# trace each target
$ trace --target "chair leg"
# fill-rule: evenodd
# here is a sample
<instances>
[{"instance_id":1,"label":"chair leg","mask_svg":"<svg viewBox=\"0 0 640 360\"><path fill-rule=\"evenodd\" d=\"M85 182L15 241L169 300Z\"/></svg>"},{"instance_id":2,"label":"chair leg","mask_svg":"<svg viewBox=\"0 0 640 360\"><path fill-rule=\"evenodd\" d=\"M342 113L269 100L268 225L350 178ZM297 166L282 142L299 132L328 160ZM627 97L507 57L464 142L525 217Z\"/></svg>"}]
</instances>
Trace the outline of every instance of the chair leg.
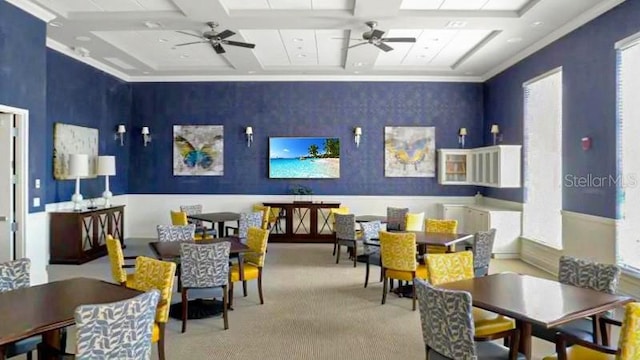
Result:
<instances>
[{"instance_id":1,"label":"chair leg","mask_svg":"<svg viewBox=\"0 0 640 360\"><path fill-rule=\"evenodd\" d=\"M32 351L30 351L26 353L26 356L27 360L33 360L33 356Z\"/></svg>"},{"instance_id":2,"label":"chair leg","mask_svg":"<svg viewBox=\"0 0 640 360\"><path fill-rule=\"evenodd\" d=\"M367 255L366 268L365 281L364 288L367 288L368 284L370 269L369 255L368 257Z\"/></svg>"},{"instance_id":3,"label":"chair leg","mask_svg":"<svg viewBox=\"0 0 640 360\"><path fill-rule=\"evenodd\" d=\"M228 286L224 284L223 289L223 314L224 328L226 331L229 327L228 320Z\"/></svg>"},{"instance_id":4,"label":"chair leg","mask_svg":"<svg viewBox=\"0 0 640 360\"><path fill-rule=\"evenodd\" d=\"M337 241L334 241L333 254L331 255L335 256L337 251Z\"/></svg>"},{"instance_id":5,"label":"chair leg","mask_svg":"<svg viewBox=\"0 0 640 360\"><path fill-rule=\"evenodd\" d=\"M233 299L234 287L234 283L232 282L229 283L228 300L229 302L228 307L231 308L233 307Z\"/></svg>"},{"instance_id":6,"label":"chair leg","mask_svg":"<svg viewBox=\"0 0 640 360\"><path fill-rule=\"evenodd\" d=\"M166 360L165 349L165 323L158 323L159 330L158 351L159 356L159 360Z\"/></svg>"},{"instance_id":7,"label":"chair leg","mask_svg":"<svg viewBox=\"0 0 640 360\"><path fill-rule=\"evenodd\" d=\"M384 281L384 275L382 266L381 265L380 272L380 277L379 281L382 282Z\"/></svg>"},{"instance_id":8,"label":"chair leg","mask_svg":"<svg viewBox=\"0 0 640 360\"><path fill-rule=\"evenodd\" d=\"M357 265L357 245L354 241L354 247L352 248L353 264L354 269Z\"/></svg>"},{"instance_id":9,"label":"chair leg","mask_svg":"<svg viewBox=\"0 0 640 360\"><path fill-rule=\"evenodd\" d=\"M340 256L340 245L338 244L336 244L337 248L336 253L336 264L340 263L339 262Z\"/></svg>"},{"instance_id":10,"label":"chair leg","mask_svg":"<svg viewBox=\"0 0 640 360\"><path fill-rule=\"evenodd\" d=\"M243 280L243 296L246 297L247 297L248 292L247 291L247 281L245 280Z\"/></svg>"},{"instance_id":11,"label":"chair leg","mask_svg":"<svg viewBox=\"0 0 640 360\"><path fill-rule=\"evenodd\" d=\"M182 292L182 321L182 327L181 332L184 333L186 332L186 326L188 310L188 296L187 298L188 289L183 287Z\"/></svg>"},{"instance_id":12,"label":"chair leg","mask_svg":"<svg viewBox=\"0 0 640 360\"><path fill-rule=\"evenodd\" d=\"M259 272L257 281L259 294L260 302L261 305L264 304L263 292L262 287L262 269L261 266L258 270Z\"/></svg>"},{"instance_id":13,"label":"chair leg","mask_svg":"<svg viewBox=\"0 0 640 360\"><path fill-rule=\"evenodd\" d=\"M412 306L412 310L415 311L416 309L416 305L417 297L415 285L415 279L412 284L412 290L413 294L412 295L412 302L413 302Z\"/></svg>"},{"instance_id":14,"label":"chair leg","mask_svg":"<svg viewBox=\"0 0 640 360\"><path fill-rule=\"evenodd\" d=\"M383 291L382 304L385 304L386 300L387 290L387 283L386 278L384 282L383 280ZM384 267L383 269L383 275L384 273Z\"/></svg>"}]
</instances>

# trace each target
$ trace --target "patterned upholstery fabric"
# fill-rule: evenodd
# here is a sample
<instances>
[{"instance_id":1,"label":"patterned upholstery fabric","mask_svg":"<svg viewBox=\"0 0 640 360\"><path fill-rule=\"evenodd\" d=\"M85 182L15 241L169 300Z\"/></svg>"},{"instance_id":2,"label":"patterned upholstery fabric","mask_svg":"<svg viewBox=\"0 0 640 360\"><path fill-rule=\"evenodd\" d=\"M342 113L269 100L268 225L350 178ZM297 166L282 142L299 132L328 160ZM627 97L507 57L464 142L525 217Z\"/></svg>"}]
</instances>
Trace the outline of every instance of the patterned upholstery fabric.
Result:
<instances>
[{"instance_id":1,"label":"patterned upholstery fabric","mask_svg":"<svg viewBox=\"0 0 640 360\"><path fill-rule=\"evenodd\" d=\"M127 272L123 269L124 261L124 256L120 241L114 238L110 235L107 235L106 242L107 250L111 267L112 277L115 283L122 284L127 281Z\"/></svg>"},{"instance_id":2,"label":"patterned upholstery fabric","mask_svg":"<svg viewBox=\"0 0 640 360\"><path fill-rule=\"evenodd\" d=\"M162 261L142 256L136 257L135 270L135 278L129 283L127 283L127 287L142 291L149 291L156 289L160 291L160 301L163 305L157 307L156 318L156 322L164 323L168 322L169 310L173 288L176 269L176 264L172 262Z\"/></svg>"},{"instance_id":3,"label":"patterned upholstery fabric","mask_svg":"<svg viewBox=\"0 0 640 360\"><path fill-rule=\"evenodd\" d=\"M403 208L387 207L387 219L386 230L397 230L401 231L405 230L405 219L406 215L409 211L409 208Z\"/></svg>"},{"instance_id":4,"label":"patterned upholstery fabric","mask_svg":"<svg viewBox=\"0 0 640 360\"><path fill-rule=\"evenodd\" d=\"M262 229L253 227L248 229L247 240L247 246L252 250L244 254L244 260L249 263L253 264L259 267L264 267L265 255L268 241L269 231Z\"/></svg>"},{"instance_id":5,"label":"patterned upholstery fabric","mask_svg":"<svg viewBox=\"0 0 640 360\"><path fill-rule=\"evenodd\" d=\"M462 360L476 359L476 347L473 339L474 333L474 328L472 316L472 302L471 295L467 292L438 289L431 286L426 282L416 278L415 283L419 305L423 336L426 347L430 348L451 359Z\"/></svg>"},{"instance_id":6,"label":"patterned upholstery fabric","mask_svg":"<svg viewBox=\"0 0 640 360\"><path fill-rule=\"evenodd\" d=\"M380 254L379 233L382 229L382 223L379 221L360 223L363 235L364 253L368 255L376 254Z\"/></svg>"},{"instance_id":7,"label":"patterned upholstery fabric","mask_svg":"<svg viewBox=\"0 0 640 360\"><path fill-rule=\"evenodd\" d=\"M335 229L336 237L340 240L357 240L356 229L355 214L334 214L335 218Z\"/></svg>"},{"instance_id":8,"label":"patterned upholstery fabric","mask_svg":"<svg viewBox=\"0 0 640 360\"><path fill-rule=\"evenodd\" d=\"M31 261L27 258L22 259L1 263L0 264L0 293L6 292L18 289L30 287L30 269Z\"/></svg>"},{"instance_id":9,"label":"patterned upholstery fabric","mask_svg":"<svg viewBox=\"0 0 640 360\"><path fill-rule=\"evenodd\" d=\"M226 241L210 244L198 244L184 243L180 244L181 248L181 279L183 287L194 288L221 287L220 286L228 285L230 243Z\"/></svg>"},{"instance_id":10,"label":"patterned upholstery fabric","mask_svg":"<svg viewBox=\"0 0 640 360\"><path fill-rule=\"evenodd\" d=\"M414 233L390 233L385 231L381 231L379 236L380 238L380 242L382 262L383 267L394 270L407 271L416 271L417 266L416 255L416 238Z\"/></svg>"},{"instance_id":11,"label":"patterned upholstery fabric","mask_svg":"<svg viewBox=\"0 0 640 360\"><path fill-rule=\"evenodd\" d=\"M425 219L425 232L429 232L448 233L453 234L457 233L457 220L451 220L429 219Z\"/></svg>"},{"instance_id":12,"label":"patterned upholstery fabric","mask_svg":"<svg viewBox=\"0 0 640 360\"><path fill-rule=\"evenodd\" d=\"M424 212L420 212L422 213L407 213L405 216L405 230L408 231L422 231L423 227L424 217Z\"/></svg>"},{"instance_id":13,"label":"patterned upholstery fabric","mask_svg":"<svg viewBox=\"0 0 640 360\"><path fill-rule=\"evenodd\" d=\"M330 208L329 211L329 221L331 225L331 229L334 233L335 231L335 225L336 223L335 214L347 214L351 213L349 207L341 206L342 207L334 208Z\"/></svg>"},{"instance_id":14,"label":"patterned upholstery fabric","mask_svg":"<svg viewBox=\"0 0 640 360\"><path fill-rule=\"evenodd\" d=\"M433 285L473 278L474 277L473 260L473 255L471 251L464 251L462 252L443 254L427 254L426 257L427 266L429 274L429 282Z\"/></svg>"},{"instance_id":15,"label":"patterned upholstery fabric","mask_svg":"<svg viewBox=\"0 0 640 360\"><path fill-rule=\"evenodd\" d=\"M487 275L488 269L492 255L492 251L495 238L496 234L496 229L490 229L489 231L481 232L477 232L474 236L474 241L472 250L473 252L474 269L481 269L482 273L480 274L476 273L476 276L482 276Z\"/></svg>"},{"instance_id":16,"label":"patterned upholstery fabric","mask_svg":"<svg viewBox=\"0 0 640 360\"><path fill-rule=\"evenodd\" d=\"M270 213L271 211L269 206L265 206L261 204L254 204L252 208L253 212L261 212L262 216L261 217L261 225L260 227L265 230L269 228L269 221Z\"/></svg>"},{"instance_id":17,"label":"patterned upholstery fabric","mask_svg":"<svg viewBox=\"0 0 640 360\"><path fill-rule=\"evenodd\" d=\"M561 256L559 263L559 268L558 281L562 283L612 294L616 292L621 271L618 266L611 264L604 264L583 259L580 259L568 256Z\"/></svg>"},{"instance_id":18,"label":"patterned upholstery fabric","mask_svg":"<svg viewBox=\"0 0 640 360\"><path fill-rule=\"evenodd\" d=\"M161 242L182 241L190 241L194 240L196 224L189 224L187 225L157 225L158 240Z\"/></svg>"},{"instance_id":19,"label":"patterned upholstery fabric","mask_svg":"<svg viewBox=\"0 0 640 360\"><path fill-rule=\"evenodd\" d=\"M77 351L76 358L80 360L111 359L119 359L142 360L151 358L151 339L155 312L160 295L156 289L127 300L107 304L89 305L80 305L75 312L75 318L77 329Z\"/></svg>"},{"instance_id":20,"label":"patterned upholstery fabric","mask_svg":"<svg viewBox=\"0 0 640 360\"><path fill-rule=\"evenodd\" d=\"M180 211L185 213L187 215L194 215L201 214L203 210L203 206L201 204L197 204L195 205L181 205L180 207ZM201 228L203 224L201 220L196 220L191 222L191 223L195 224L197 228Z\"/></svg>"},{"instance_id":21,"label":"patterned upholstery fabric","mask_svg":"<svg viewBox=\"0 0 640 360\"><path fill-rule=\"evenodd\" d=\"M257 212L245 213L241 213L240 215L238 233L238 237L242 239L246 239L247 237L248 229L251 227L263 228L263 216L264 216L262 211L255 211Z\"/></svg>"}]
</instances>

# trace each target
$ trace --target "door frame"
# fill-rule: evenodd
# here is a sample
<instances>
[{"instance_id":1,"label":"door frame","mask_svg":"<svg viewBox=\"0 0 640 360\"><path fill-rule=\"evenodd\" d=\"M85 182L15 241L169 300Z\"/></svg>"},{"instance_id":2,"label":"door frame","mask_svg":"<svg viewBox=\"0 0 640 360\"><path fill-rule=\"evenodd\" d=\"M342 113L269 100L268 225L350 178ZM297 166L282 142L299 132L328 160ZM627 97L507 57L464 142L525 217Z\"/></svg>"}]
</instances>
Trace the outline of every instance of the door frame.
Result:
<instances>
[{"instance_id":1,"label":"door frame","mask_svg":"<svg viewBox=\"0 0 640 360\"><path fill-rule=\"evenodd\" d=\"M25 109L8 106L0 104L0 112L14 114L17 131L16 141L15 164L17 176L15 200L16 211L15 220L17 223L17 230L15 236L14 252L17 259L27 257L26 249L27 229L27 221L29 213L29 160L29 111ZM42 202L40 206L44 206Z\"/></svg>"}]
</instances>

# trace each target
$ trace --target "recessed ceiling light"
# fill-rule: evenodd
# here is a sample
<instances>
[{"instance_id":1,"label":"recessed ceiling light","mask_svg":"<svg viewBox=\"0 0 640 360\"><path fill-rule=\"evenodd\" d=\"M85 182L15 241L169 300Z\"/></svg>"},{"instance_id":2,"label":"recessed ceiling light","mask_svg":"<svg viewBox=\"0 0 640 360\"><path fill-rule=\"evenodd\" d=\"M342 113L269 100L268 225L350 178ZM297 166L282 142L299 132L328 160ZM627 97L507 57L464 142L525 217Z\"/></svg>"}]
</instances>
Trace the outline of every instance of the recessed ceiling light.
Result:
<instances>
[{"instance_id":1,"label":"recessed ceiling light","mask_svg":"<svg viewBox=\"0 0 640 360\"><path fill-rule=\"evenodd\" d=\"M424 47L425 50L428 50L430 48L428 47Z\"/></svg>"},{"instance_id":2,"label":"recessed ceiling light","mask_svg":"<svg viewBox=\"0 0 640 360\"><path fill-rule=\"evenodd\" d=\"M463 74L467 75L473 75L473 72L468 71Z\"/></svg>"},{"instance_id":3,"label":"recessed ceiling light","mask_svg":"<svg viewBox=\"0 0 640 360\"><path fill-rule=\"evenodd\" d=\"M164 38L159 38L159 40L157 41L162 42L168 42L168 39Z\"/></svg>"},{"instance_id":4,"label":"recessed ceiling light","mask_svg":"<svg viewBox=\"0 0 640 360\"><path fill-rule=\"evenodd\" d=\"M52 21L54 22L50 22L49 25L53 27L63 27L63 24L62 23L57 21Z\"/></svg>"},{"instance_id":5,"label":"recessed ceiling light","mask_svg":"<svg viewBox=\"0 0 640 360\"><path fill-rule=\"evenodd\" d=\"M531 24L534 27L536 27L544 24L544 22L540 21L536 21Z\"/></svg>"},{"instance_id":6,"label":"recessed ceiling light","mask_svg":"<svg viewBox=\"0 0 640 360\"><path fill-rule=\"evenodd\" d=\"M247 72L250 74L254 74L257 72L253 70L251 70Z\"/></svg>"},{"instance_id":7,"label":"recessed ceiling light","mask_svg":"<svg viewBox=\"0 0 640 360\"><path fill-rule=\"evenodd\" d=\"M461 28L466 26L468 22L464 21L449 21L446 25L445 27L450 28Z\"/></svg>"},{"instance_id":8,"label":"recessed ceiling light","mask_svg":"<svg viewBox=\"0 0 640 360\"><path fill-rule=\"evenodd\" d=\"M293 41L296 42L302 42L305 41L301 38L293 38Z\"/></svg>"},{"instance_id":9,"label":"recessed ceiling light","mask_svg":"<svg viewBox=\"0 0 640 360\"><path fill-rule=\"evenodd\" d=\"M85 42L90 41L91 41L91 38L87 36L79 36L75 37L76 40Z\"/></svg>"},{"instance_id":10,"label":"recessed ceiling light","mask_svg":"<svg viewBox=\"0 0 640 360\"><path fill-rule=\"evenodd\" d=\"M190 56L187 54L182 54L181 53L180 58L184 58L182 59L187 58Z\"/></svg>"},{"instance_id":11,"label":"recessed ceiling light","mask_svg":"<svg viewBox=\"0 0 640 360\"><path fill-rule=\"evenodd\" d=\"M355 67L361 67L365 65L365 63L363 62L354 62L353 65Z\"/></svg>"},{"instance_id":12,"label":"recessed ceiling light","mask_svg":"<svg viewBox=\"0 0 640 360\"><path fill-rule=\"evenodd\" d=\"M77 46L78 47L73 47L72 50L78 55L82 57L89 57L90 55L90 51L87 49L86 48Z\"/></svg>"},{"instance_id":13,"label":"recessed ceiling light","mask_svg":"<svg viewBox=\"0 0 640 360\"><path fill-rule=\"evenodd\" d=\"M433 42L437 42L441 39L437 38L436 38L429 39Z\"/></svg>"},{"instance_id":14,"label":"recessed ceiling light","mask_svg":"<svg viewBox=\"0 0 640 360\"><path fill-rule=\"evenodd\" d=\"M419 56L418 54L418 58L424 58L428 57L424 54L420 54Z\"/></svg>"},{"instance_id":15,"label":"recessed ceiling light","mask_svg":"<svg viewBox=\"0 0 640 360\"><path fill-rule=\"evenodd\" d=\"M306 54L297 54L296 57L301 58L307 57L306 56Z\"/></svg>"},{"instance_id":16,"label":"recessed ceiling light","mask_svg":"<svg viewBox=\"0 0 640 360\"><path fill-rule=\"evenodd\" d=\"M509 43L515 43L519 42L523 40L521 37L513 37L515 38L510 38L506 40Z\"/></svg>"},{"instance_id":17,"label":"recessed ceiling light","mask_svg":"<svg viewBox=\"0 0 640 360\"><path fill-rule=\"evenodd\" d=\"M301 46L296 48L299 50L303 50L303 47Z\"/></svg>"},{"instance_id":18,"label":"recessed ceiling light","mask_svg":"<svg viewBox=\"0 0 640 360\"><path fill-rule=\"evenodd\" d=\"M147 21L145 21L144 24L147 27L153 29L162 27L161 26L161 24L157 22Z\"/></svg>"},{"instance_id":19,"label":"recessed ceiling light","mask_svg":"<svg viewBox=\"0 0 640 360\"><path fill-rule=\"evenodd\" d=\"M151 72L148 71L144 71L143 74L148 74Z\"/></svg>"},{"instance_id":20,"label":"recessed ceiling light","mask_svg":"<svg viewBox=\"0 0 640 360\"><path fill-rule=\"evenodd\" d=\"M354 74L358 74L361 72L359 71L354 71Z\"/></svg>"}]
</instances>

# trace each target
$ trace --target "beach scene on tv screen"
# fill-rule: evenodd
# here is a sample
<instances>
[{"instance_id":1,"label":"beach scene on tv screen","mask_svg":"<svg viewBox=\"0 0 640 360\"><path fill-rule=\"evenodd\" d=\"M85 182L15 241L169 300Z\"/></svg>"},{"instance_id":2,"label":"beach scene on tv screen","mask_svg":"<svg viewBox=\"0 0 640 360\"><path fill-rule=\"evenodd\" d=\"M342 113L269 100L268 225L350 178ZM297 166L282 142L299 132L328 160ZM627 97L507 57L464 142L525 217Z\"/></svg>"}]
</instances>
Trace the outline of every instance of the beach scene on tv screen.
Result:
<instances>
[{"instance_id":1,"label":"beach scene on tv screen","mask_svg":"<svg viewBox=\"0 0 640 360\"><path fill-rule=\"evenodd\" d=\"M340 146L338 138L315 137L296 138L286 137L272 137L269 141L269 178L339 178L340 174Z\"/></svg>"}]
</instances>

